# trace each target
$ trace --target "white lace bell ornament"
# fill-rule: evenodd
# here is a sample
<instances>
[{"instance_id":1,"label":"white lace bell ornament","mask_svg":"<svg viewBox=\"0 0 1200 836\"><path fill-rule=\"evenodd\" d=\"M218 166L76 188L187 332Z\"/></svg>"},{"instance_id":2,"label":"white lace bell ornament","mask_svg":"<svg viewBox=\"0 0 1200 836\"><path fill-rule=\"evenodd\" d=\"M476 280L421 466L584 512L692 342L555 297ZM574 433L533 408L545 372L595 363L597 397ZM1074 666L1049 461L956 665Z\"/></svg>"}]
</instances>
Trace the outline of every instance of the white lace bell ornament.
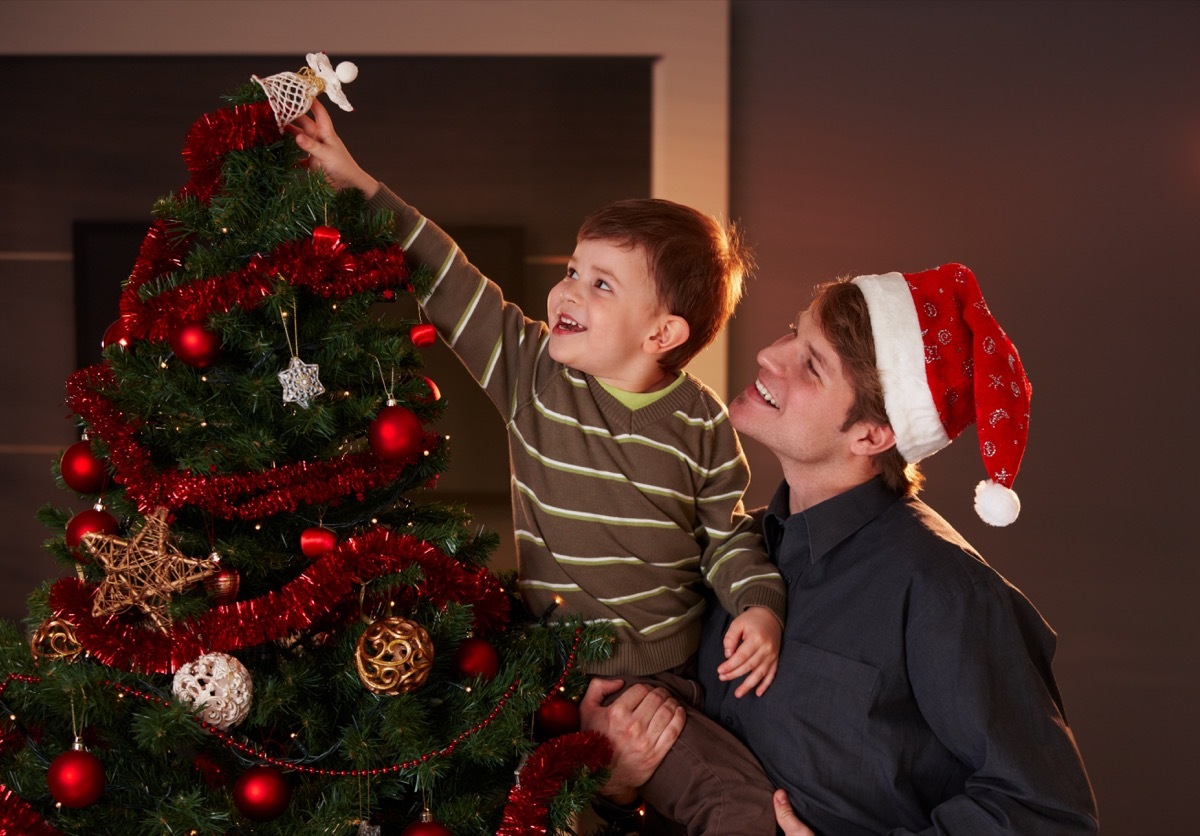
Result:
<instances>
[{"instance_id":1,"label":"white lace bell ornament","mask_svg":"<svg viewBox=\"0 0 1200 836\"><path fill-rule=\"evenodd\" d=\"M221 730L226 730L241 723L248 715L252 702L253 688L250 673L235 657L221 653L209 653L180 668L174 676L172 692L176 699L198 711L201 719Z\"/></svg>"},{"instance_id":2,"label":"white lace bell ornament","mask_svg":"<svg viewBox=\"0 0 1200 836\"><path fill-rule=\"evenodd\" d=\"M353 110L342 89L342 85L350 83L357 77L358 69L354 63L347 61L341 62L334 68L326 53L308 53L306 59L308 66L297 72L283 72L263 78L252 75L251 78L261 86L266 94L277 124L281 130L309 110L314 99L322 92L343 110L349 111Z\"/></svg>"}]
</instances>

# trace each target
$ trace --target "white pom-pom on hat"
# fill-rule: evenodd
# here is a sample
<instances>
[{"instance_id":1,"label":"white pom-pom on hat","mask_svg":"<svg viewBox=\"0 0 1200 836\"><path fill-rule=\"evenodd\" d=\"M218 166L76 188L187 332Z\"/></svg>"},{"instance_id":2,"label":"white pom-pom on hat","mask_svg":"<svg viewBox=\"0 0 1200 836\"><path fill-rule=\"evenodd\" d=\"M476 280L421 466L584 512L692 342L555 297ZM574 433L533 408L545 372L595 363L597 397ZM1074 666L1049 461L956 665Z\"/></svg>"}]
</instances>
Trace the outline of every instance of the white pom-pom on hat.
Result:
<instances>
[{"instance_id":1,"label":"white pom-pom on hat","mask_svg":"<svg viewBox=\"0 0 1200 836\"><path fill-rule=\"evenodd\" d=\"M979 517L987 524L999 527L1007 526L1016 520L1020 511L1020 499L1013 490L989 479L979 482L976 487L974 507Z\"/></svg>"}]
</instances>

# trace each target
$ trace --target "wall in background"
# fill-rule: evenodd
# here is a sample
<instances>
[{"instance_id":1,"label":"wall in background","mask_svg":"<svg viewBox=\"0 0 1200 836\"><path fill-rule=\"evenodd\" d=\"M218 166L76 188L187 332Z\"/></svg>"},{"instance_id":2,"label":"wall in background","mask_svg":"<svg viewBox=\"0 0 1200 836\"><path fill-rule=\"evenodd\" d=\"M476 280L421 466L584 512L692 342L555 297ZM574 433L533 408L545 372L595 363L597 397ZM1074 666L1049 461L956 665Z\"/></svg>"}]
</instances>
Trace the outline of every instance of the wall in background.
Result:
<instances>
[{"instance_id":1,"label":"wall in background","mask_svg":"<svg viewBox=\"0 0 1200 836\"><path fill-rule=\"evenodd\" d=\"M1200 701L1200 628L1193 599L1200 577L1188 526L1196 455L1184 434L1198 410L1190 340L1200 222L1200 71L1193 44L1200 7L1188 2L804 2L472 2L338 3L291 3L280 33L267 33L260 11L278 3L159 3L152 21L141 2L47 2L0 5L0 53L193 52L179 42L221 43L223 52L260 54L280 36L297 55L315 47L346 55L426 52L443 33L481 54L498 50L601 54L620 38L635 54L669 56L654 65L652 192L723 212L725 188L758 253L761 269L730 332L730 388L736 392L754 376L754 351L806 298L812 284L839 274L916 269L949 260L964 261L979 273L990 303L1019 346L1035 384L1032 442L1017 486L1026 507L1014 527L994 532L977 523L970 509L970 490L981 474L973 439L967 436L930 461L928 498L1007 576L1031 597L1061 636L1056 666L1070 717L1096 787L1105 836L1180 836L1197 831L1190 801L1200 734L1193 707ZM0 286L24 288L0 307L8 422L49 392L55 404L71 367L69 339L46 329L29 338L21 322L57 323L72 304L57 262L33 260ZM4 459L5 474L43 485L57 439L41 455ZM771 456L751 445L755 498L763 500L778 478ZM82 132L38 136L60 156L91 154ZM25 514L0 503L10 544ZM14 560L4 579L26 589L29 566ZM21 160L0 157L3 185ZM730 70L729 119L709 98L724 100ZM76 95L103 95L81 79ZM242 21L222 33L211 20ZM403 85L387 99L404 101ZM9 107L6 128L20 113Z\"/></svg>"},{"instance_id":2,"label":"wall in background","mask_svg":"<svg viewBox=\"0 0 1200 836\"><path fill-rule=\"evenodd\" d=\"M1095 786L1105 836L1179 836L1198 832L1192 800L1200 731L1194 707L1200 702L1200 622L1194 602L1200 575L1191 529L1197 455L1186 435L1200 406L1193 366L1200 230L1200 68L1193 40L1200 27L1200 5L1192 3L1048 2L734 2L732 6L731 207L758 248L759 273L731 329L731 390L753 380L755 351L805 303L814 284L840 275L915 270L957 260L975 269L990 306L1019 348L1034 387L1030 444L1015 487L1024 502L1020 520L1007 529L989 529L971 511L972 487L984 476L973 430L928 462L926 498L1032 600L1060 635L1055 667L1068 713ZM748 441L756 499L764 501L776 485L774 457Z\"/></svg>"}]
</instances>

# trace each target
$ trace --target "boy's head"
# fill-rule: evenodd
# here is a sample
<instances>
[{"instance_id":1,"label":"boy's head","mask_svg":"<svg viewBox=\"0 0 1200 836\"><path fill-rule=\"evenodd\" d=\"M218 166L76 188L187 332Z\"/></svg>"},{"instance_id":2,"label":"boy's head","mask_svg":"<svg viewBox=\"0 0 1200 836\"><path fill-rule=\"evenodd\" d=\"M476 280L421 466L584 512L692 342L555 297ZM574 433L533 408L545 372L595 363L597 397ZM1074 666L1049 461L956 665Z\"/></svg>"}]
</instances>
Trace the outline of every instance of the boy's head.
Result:
<instances>
[{"instance_id":1,"label":"boy's head","mask_svg":"<svg viewBox=\"0 0 1200 836\"><path fill-rule=\"evenodd\" d=\"M751 266L751 257L735 228L726 229L708 215L686 206L662 199L631 199L612 203L590 214L583 222L576 241L606 241L628 248L639 248L645 253L657 296L666 311L685 320L689 329L687 340L659 356L658 365L666 371L678 371L714 339L731 315L743 293L745 278Z\"/></svg>"}]
</instances>

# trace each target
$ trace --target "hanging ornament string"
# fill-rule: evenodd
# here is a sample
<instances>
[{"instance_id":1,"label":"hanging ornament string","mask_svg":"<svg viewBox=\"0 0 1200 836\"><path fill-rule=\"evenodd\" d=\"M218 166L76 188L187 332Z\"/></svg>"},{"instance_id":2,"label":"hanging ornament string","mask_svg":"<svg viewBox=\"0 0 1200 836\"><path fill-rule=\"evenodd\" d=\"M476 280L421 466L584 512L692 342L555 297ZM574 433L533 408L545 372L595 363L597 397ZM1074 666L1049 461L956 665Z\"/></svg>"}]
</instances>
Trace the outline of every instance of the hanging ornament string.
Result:
<instances>
[{"instance_id":1,"label":"hanging ornament string","mask_svg":"<svg viewBox=\"0 0 1200 836\"><path fill-rule=\"evenodd\" d=\"M393 406L398 403L394 397L395 383L395 368L391 369L391 378L390 385L387 378L385 378L379 358L375 355L371 355L375 361L380 375L381 381L386 397L386 405Z\"/></svg>"},{"instance_id":2,"label":"hanging ornament string","mask_svg":"<svg viewBox=\"0 0 1200 836\"><path fill-rule=\"evenodd\" d=\"M319 379L319 364L305 364L299 357L298 305L293 304L292 323L295 340L288 331L288 311L280 311L285 338L291 359L289 367L277 375L282 386L284 403L295 403L308 410L310 401L326 391Z\"/></svg>"}]
</instances>

